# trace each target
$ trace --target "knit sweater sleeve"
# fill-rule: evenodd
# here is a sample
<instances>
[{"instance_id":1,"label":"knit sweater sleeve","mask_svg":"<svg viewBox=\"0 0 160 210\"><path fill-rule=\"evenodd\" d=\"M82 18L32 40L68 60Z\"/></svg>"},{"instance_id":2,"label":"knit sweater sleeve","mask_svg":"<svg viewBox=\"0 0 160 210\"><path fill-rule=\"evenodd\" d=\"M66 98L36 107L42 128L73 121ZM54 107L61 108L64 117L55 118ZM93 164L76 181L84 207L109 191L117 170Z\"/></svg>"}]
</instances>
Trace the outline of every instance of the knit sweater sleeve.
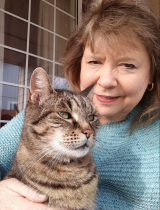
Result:
<instances>
[{"instance_id":1,"label":"knit sweater sleeve","mask_svg":"<svg viewBox=\"0 0 160 210\"><path fill-rule=\"evenodd\" d=\"M24 110L15 117L7 124L0 129L0 180L2 175L3 177L10 169L12 164L13 158L15 154L17 147L19 143L22 130L24 121Z\"/></svg>"}]
</instances>

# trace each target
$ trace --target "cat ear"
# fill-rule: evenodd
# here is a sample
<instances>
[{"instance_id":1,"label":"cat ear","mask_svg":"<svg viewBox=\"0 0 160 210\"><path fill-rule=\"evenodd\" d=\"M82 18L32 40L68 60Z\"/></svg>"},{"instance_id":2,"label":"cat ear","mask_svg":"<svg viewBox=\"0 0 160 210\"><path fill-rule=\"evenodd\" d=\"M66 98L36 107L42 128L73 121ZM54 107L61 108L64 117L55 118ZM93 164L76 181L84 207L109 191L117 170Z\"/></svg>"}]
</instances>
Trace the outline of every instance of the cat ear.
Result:
<instances>
[{"instance_id":1,"label":"cat ear","mask_svg":"<svg viewBox=\"0 0 160 210\"><path fill-rule=\"evenodd\" d=\"M55 92L56 94L56 91L54 91L51 85L50 80L46 72L43 68L39 67L33 71L30 82L29 99L29 101L39 104L40 104L50 95L48 94Z\"/></svg>"},{"instance_id":2,"label":"cat ear","mask_svg":"<svg viewBox=\"0 0 160 210\"><path fill-rule=\"evenodd\" d=\"M93 94L94 84L88 87L84 90L79 93L80 95L88 98L91 100L92 100Z\"/></svg>"}]
</instances>

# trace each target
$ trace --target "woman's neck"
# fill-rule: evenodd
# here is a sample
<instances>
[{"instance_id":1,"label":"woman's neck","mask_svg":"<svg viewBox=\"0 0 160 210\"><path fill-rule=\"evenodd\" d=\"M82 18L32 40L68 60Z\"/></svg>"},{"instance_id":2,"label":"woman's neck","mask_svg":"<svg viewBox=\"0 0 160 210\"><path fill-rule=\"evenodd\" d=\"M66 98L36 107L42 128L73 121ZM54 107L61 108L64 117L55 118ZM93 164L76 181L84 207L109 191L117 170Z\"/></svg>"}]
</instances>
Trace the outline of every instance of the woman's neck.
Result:
<instances>
[{"instance_id":1,"label":"woman's neck","mask_svg":"<svg viewBox=\"0 0 160 210\"><path fill-rule=\"evenodd\" d=\"M124 120L125 120L127 115L120 117L117 118L113 116L114 117L110 116L112 117L108 117L100 115L99 116L99 120L100 124L104 124L112 122L120 122Z\"/></svg>"}]
</instances>

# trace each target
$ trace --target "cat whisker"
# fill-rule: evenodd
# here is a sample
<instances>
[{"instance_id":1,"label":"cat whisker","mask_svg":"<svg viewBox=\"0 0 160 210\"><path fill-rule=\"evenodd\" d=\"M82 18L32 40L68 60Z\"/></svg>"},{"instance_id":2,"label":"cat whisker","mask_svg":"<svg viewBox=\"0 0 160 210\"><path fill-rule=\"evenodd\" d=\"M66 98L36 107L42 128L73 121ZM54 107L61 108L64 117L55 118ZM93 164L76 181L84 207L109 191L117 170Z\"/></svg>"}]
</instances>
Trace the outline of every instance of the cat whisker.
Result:
<instances>
[{"instance_id":1,"label":"cat whisker","mask_svg":"<svg viewBox=\"0 0 160 210\"><path fill-rule=\"evenodd\" d=\"M59 152L51 158L48 162L46 166L42 172L41 175L37 181L38 182L35 182L34 190L35 188L36 190L36 187L40 181L43 175L47 168L51 163L53 161L52 165L49 170L52 168L54 163L56 162L57 165L57 161L55 160L58 160L54 158L56 158L60 156L61 156L61 152ZM47 174L47 178L49 173L49 171ZM52 160L55 159L54 161ZM54 168L55 170L55 167Z\"/></svg>"},{"instance_id":2,"label":"cat whisker","mask_svg":"<svg viewBox=\"0 0 160 210\"><path fill-rule=\"evenodd\" d=\"M15 172L17 175L17 172L21 172L25 170L20 171L22 170L20 169L26 168L28 163L28 165L39 156L49 150L51 149L49 148L50 149L46 149L46 150L41 152L38 154L34 156L30 159L21 167L17 170Z\"/></svg>"},{"instance_id":3,"label":"cat whisker","mask_svg":"<svg viewBox=\"0 0 160 210\"><path fill-rule=\"evenodd\" d=\"M41 158L33 165L33 166L30 167L28 167L30 164L28 164L28 166L25 167L25 169L23 170L23 175L25 171L25 175L28 175L30 173L30 171L33 168L35 164L36 165L36 163L38 163ZM25 176L22 176L22 180L25 179ZM26 170L28 171L26 172ZM43 158L45 155L42 158ZM22 172L21 172L22 175ZM28 170L27 170L28 169Z\"/></svg>"},{"instance_id":4,"label":"cat whisker","mask_svg":"<svg viewBox=\"0 0 160 210\"><path fill-rule=\"evenodd\" d=\"M51 167L50 170L53 166L54 165L54 167L52 171L52 173L50 177L50 186L51 186L51 181L52 181L53 173L58 163L58 161L55 160L53 163ZM59 154L57 158L61 157L60 158L64 156L61 154ZM49 175L49 173L48 174ZM54 164L55 164L55 165ZM49 177L49 176L48 177Z\"/></svg>"},{"instance_id":5,"label":"cat whisker","mask_svg":"<svg viewBox=\"0 0 160 210\"><path fill-rule=\"evenodd\" d=\"M51 168L50 168L51 170L53 166L55 163L54 169L53 167L52 175L50 177L50 181L51 179L52 181L52 178L54 170L56 167L58 163L58 161L55 161L58 160L60 157L60 160L62 156L63 158L62 152L60 152L57 156L55 160L53 163L52 164ZM49 171L47 174L48 177L49 173ZM51 180L50 182L50 186L51 184ZM67 146L66 145L66 147L67 147Z\"/></svg>"},{"instance_id":6,"label":"cat whisker","mask_svg":"<svg viewBox=\"0 0 160 210\"><path fill-rule=\"evenodd\" d=\"M52 168L54 164L54 163L58 163L58 160L57 160L60 156L61 158L61 152L59 152L56 156L58 157L54 158L56 157L54 156L51 161L54 159L55 159L52 164L47 174L47 178L49 174L49 173ZM55 170L55 167L54 168Z\"/></svg>"},{"instance_id":7,"label":"cat whisker","mask_svg":"<svg viewBox=\"0 0 160 210\"><path fill-rule=\"evenodd\" d=\"M55 160L55 158L59 153L55 155L49 160L44 169L42 172L41 176L39 178L36 183L38 184L42 176L47 168L51 163L54 158ZM47 172L47 174L48 174L48 173Z\"/></svg>"},{"instance_id":8,"label":"cat whisker","mask_svg":"<svg viewBox=\"0 0 160 210\"><path fill-rule=\"evenodd\" d=\"M24 169L23 166L18 170L21 172L18 172L22 174L23 173L28 169L28 172L25 174L28 174L31 169L44 157L49 153L53 151L53 149L56 149L54 148L50 148L46 149L46 150L42 152L37 155L36 155L31 159L28 161L27 162L25 165ZM34 160L41 155L44 154L44 155L39 158L36 162L36 163L33 164L30 168L28 167L32 162ZM27 164L28 162L28 166ZM24 170L21 170L22 169Z\"/></svg>"},{"instance_id":9,"label":"cat whisker","mask_svg":"<svg viewBox=\"0 0 160 210\"><path fill-rule=\"evenodd\" d=\"M97 140L96 139L96 143L97 143L101 146L104 146L101 148L109 150L108 146L107 146L103 143ZM94 145L96 146L96 144Z\"/></svg>"},{"instance_id":10,"label":"cat whisker","mask_svg":"<svg viewBox=\"0 0 160 210\"><path fill-rule=\"evenodd\" d=\"M36 157L34 155L34 159L39 156L45 152L48 151L47 153L46 153L36 161L37 162L33 164L30 168L28 167L31 163L33 160L29 161L31 162L27 161L28 162L30 163L24 168L23 172L24 174L24 171L28 169L27 173L25 173L26 175L29 174L31 169L44 157L49 153L55 151L53 150L57 149L58 145L56 145L48 149L43 152L39 153L41 154L36 155ZM23 176L22 178L24 178Z\"/></svg>"},{"instance_id":11,"label":"cat whisker","mask_svg":"<svg viewBox=\"0 0 160 210\"><path fill-rule=\"evenodd\" d=\"M42 156L34 163L30 169L31 169L43 158L52 151L55 150L50 148L49 147L49 151Z\"/></svg>"}]
</instances>

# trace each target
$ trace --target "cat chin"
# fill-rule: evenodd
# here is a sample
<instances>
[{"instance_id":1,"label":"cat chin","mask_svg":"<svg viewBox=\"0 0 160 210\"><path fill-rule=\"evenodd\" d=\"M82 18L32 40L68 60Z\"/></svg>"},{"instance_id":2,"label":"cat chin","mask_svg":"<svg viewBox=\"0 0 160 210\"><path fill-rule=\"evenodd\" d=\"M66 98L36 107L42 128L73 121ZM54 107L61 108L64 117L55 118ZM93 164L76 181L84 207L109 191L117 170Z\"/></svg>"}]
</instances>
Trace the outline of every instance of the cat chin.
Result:
<instances>
[{"instance_id":1,"label":"cat chin","mask_svg":"<svg viewBox=\"0 0 160 210\"><path fill-rule=\"evenodd\" d=\"M89 148L85 148L85 149L77 149L77 150L71 151L71 155L75 155L73 156L74 158L80 158L86 156L88 153L89 152ZM75 154L73 154L74 152ZM71 158L72 158L72 157Z\"/></svg>"},{"instance_id":2,"label":"cat chin","mask_svg":"<svg viewBox=\"0 0 160 210\"><path fill-rule=\"evenodd\" d=\"M66 147L61 146L61 152L62 152L64 156L74 159L75 158L79 158L83 157L87 155L90 149L90 148L86 146L87 147L81 147L74 149L64 148Z\"/></svg>"}]
</instances>

